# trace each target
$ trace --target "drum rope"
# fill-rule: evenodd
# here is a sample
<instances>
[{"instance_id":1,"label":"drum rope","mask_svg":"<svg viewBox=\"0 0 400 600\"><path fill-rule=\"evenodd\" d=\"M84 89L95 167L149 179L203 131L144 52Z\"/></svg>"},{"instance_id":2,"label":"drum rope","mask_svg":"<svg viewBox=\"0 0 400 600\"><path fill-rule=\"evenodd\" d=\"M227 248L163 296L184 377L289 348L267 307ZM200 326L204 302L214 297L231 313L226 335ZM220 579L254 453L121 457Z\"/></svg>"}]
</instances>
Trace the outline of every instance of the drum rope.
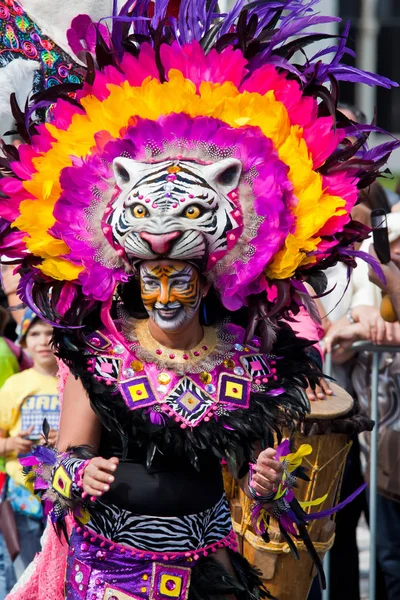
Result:
<instances>
[{"instance_id":1,"label":"drum rope","mask_svg":"<svg viewBox=\"0 0 400 600\"><path fill-rule=\"evenodd\" d=\"M290 548L286 542L280 542L272 541L268 543L264 542L260 537L248 530L244 534L244 539L248 541L251 546L256 549L278 554L285 553L290 553ZM313 545L318 553L324 553L330 550L333 545L335 536L334 532L326 542L313 541ZM307 551L306 547L301 540L293 540L294 543L299 551ZM237 534L241 535L240 530L241 528L239 524L234 523L233 528Z\"/></svg>"}]
</instances>

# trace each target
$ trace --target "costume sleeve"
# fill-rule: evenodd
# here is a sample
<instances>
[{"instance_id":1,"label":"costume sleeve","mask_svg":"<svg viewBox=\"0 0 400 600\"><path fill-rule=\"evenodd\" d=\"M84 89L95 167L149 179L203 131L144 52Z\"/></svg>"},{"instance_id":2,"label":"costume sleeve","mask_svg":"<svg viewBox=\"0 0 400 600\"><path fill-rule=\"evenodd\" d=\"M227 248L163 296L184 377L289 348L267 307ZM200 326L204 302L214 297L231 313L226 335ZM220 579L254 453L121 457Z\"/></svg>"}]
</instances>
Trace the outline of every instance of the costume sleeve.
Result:
<instances>
[{"instance_id":1,"label":"costume sleeve","mask_svg":"<svg viewBox=\"0 0 400 600\"><path fill-rule=\"evenodd\" d=\"M88 512L87 507L95 498L88 498L83 489L83 477L84 471L92 455L87 447L74 447L65 452L60 452L47 443L33 447L32 455L20 459L21 464L23 465L28 487L39 497L43 505L44 517L49 516L52 522L60 529L64 529L64 522L67 515L72 513L79 521L87 522ZM47 440L49 426L45 422L45 436Z\"/></svg>"}]
</instances>

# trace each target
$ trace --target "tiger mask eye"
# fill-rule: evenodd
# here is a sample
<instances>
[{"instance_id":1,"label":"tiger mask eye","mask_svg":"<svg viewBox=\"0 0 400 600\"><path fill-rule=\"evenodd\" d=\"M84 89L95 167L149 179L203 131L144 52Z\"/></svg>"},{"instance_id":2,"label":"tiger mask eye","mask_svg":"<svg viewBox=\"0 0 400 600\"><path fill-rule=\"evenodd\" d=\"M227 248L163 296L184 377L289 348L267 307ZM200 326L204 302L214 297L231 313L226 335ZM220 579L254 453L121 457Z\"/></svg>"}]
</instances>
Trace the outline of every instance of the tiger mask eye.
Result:
<instances>
[{"instance_id":1,"label":"tiger mask eye","mask_svg":"<svg viewBox=\"0 0 400 600\"><path fill-rule=\"evenodd\" d=\"M202 209L196 205L191 205L186 208L183 213L183 216L189 219L196 219L201 216L203 213Z\"/></svg>"},{"instance_id":2,"label":"tiger mask eye","mask_svg":"<svg viewBox=\"0 0 400 600\"><path fill-rule=\"evenodd\" d=\"M133 216L138 219L141 219L147 216L148 216L149 213L146 207L140 204L136 204L131 207L131 211Z\"/></svg>"}]
</instances>

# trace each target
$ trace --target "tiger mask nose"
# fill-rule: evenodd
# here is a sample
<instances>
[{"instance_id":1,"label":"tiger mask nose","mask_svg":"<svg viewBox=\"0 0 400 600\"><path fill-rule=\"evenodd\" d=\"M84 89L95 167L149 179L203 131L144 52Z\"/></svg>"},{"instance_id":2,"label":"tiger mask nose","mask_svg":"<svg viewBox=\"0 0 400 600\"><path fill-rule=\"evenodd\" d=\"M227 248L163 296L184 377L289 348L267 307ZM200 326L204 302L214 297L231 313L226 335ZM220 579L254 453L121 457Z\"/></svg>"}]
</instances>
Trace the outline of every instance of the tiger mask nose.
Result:
<instances>
[{"instance_id":1,"label":"tiger mask nose","mask_svg":"<svg viewBox=\"0 0 400 600\"><path fill-rule=\"evenodd\" d=\"M149 245L153 252L160 255L165 255L169 251L172 241L180 237L181 233L182 232L176 231L164 234L153 234L145 232L140 232L140 237L146 241Z\"/></svg>"}]
</instances>

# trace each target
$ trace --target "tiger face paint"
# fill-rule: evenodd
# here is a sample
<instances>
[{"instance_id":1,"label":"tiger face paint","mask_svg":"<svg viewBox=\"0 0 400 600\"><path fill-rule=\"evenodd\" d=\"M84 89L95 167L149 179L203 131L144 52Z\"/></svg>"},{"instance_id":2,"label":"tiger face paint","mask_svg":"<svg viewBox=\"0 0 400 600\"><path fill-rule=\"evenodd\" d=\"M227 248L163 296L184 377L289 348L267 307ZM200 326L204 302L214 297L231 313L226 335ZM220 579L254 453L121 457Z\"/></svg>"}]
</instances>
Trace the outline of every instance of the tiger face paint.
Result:
<instances>
[{"instance_id":1,"label":"tiger face paint","mask_svg":"<svg viewBox=\"0 0 400 600\"><path fill-rule=\"evenodd\" d=\"M199 273L193 265L178 261L145 261L140 266L141 295L146 310L151 318L160 329L167 331L176 331L191 320L199 309L202 296L202 288Z\"/></svg>"}]
</instances>

